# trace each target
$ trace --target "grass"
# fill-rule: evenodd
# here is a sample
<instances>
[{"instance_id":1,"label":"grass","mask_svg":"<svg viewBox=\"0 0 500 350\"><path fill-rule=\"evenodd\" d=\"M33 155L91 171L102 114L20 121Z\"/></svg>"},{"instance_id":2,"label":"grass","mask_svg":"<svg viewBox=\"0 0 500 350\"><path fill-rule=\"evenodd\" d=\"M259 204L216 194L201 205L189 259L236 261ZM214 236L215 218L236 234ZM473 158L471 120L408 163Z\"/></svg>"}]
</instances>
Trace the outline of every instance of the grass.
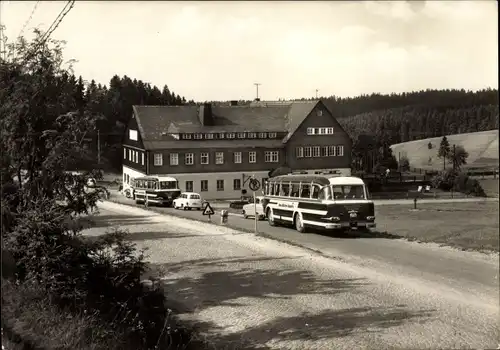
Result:
<instances>
[{"instance_id":1,"label":"grass","mask_svg":"<svg viewBox=\"0 0 500 350\"><path fill-rule=\"evenodd\" d=\"M487 195L493 197L498 197L499 195L499 180L498 178L494 179L493 178L483 179L478 178L477 180L478 180Z\"/></svg>"},{"instance_id":2,"label":"grass","mask_svg":"<svg viewBox=\"0 0 500 350\"><path fill-rule=\"evenodd\" d=\"M378 227L385 229L390 233L410 240L422 242L434 242L464 250L499 252L499 236L498 232L499 222L498 214L499 210L498 203L494 202L462 203L457 202L448 204L418 204L415 211L412 205L386 205L376 207L376 212Z\"/></svg>"},{"instance_id":3,"label":"grass","mask_svg":"<svg viewBox=\"0 0 500 350\"><path fill-rule=\"evenodd\" d=\"M76 315L62 311L50 301L45 290L32 284L18 284L2 278L2 326L6 335L15 346L8 349L77 349L86 350L109 349L126 349L126 340L114 330L108 328L91 315Z\"/></svg>"},{"instance_id":4,"label":"grass","mask_svg":"<svg viewBox=\"0 0 500 350\"><path fill-rule=\"evenodd\" d=\"M485 168L498 167L499 162L498 149L498 130L490 130L481 132L451 135L447 136L450 145L462 145L469 154L467 161L467 166L478 168ZM443 161L437 157L437 154L442 137L440 137L413 141L397 144L390 146L397 158L398 154L407 156L411 167L432 170L442 170L443 165ZM432 150L427 148L429 141L433 146Z\"/></svg>"}]
</instances>

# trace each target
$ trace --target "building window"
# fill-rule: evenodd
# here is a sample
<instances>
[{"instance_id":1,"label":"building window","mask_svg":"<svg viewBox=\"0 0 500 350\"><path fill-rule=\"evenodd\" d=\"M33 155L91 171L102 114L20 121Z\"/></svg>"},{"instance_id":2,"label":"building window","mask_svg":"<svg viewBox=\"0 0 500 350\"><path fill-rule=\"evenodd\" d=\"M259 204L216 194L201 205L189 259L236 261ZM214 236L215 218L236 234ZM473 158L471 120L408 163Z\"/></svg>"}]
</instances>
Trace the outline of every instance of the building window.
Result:
<instances>
[{"instance_id":1,"label":"building window","mask_svg":"<svg viewBox=\"0 0 500 350\"><path fill-rule=\"evenodd\" d=\"M127 153L127 151L124 147L124 159L126 159Z\"/></svg>"},{"instance_id":2,"label":"building window","mask_svg":"<svg viewBox=\"0 0 500 350\"><path fill-rule=\"evenodd\" d=\"M241 179L234 179L233 182L233 189L236 190L241 190Z\"/></svg>"},{"instance_id":3,"label":"building window","mask_svg":"<svg viewBox=\"0 0 500 350\"><path fill-rule=\"evenodd\" d=\"M199 163L204 164L209 164L209 153L201 153L201 160L200 158L201 162Z\"/></svg>"},{"instance_id":4,"label":"building window","mask_svg":"<svg viewBox=\"0 0 500 350\"><path fill-rule=\"evenodd\" d=\"M278 153L278 151L266 151L265 154L265 162L268 163L274 163L278 162L279 158Z\"/></svg>"},{"instance_id":5,"label":"building window","mask_svg":"<svg viewBox=\"0 0 500 350\"><path fill-rule=\"evenodd\" d=\"M238 132L237 137L241 139L245 138L246 134L247 133L241 132L243 133L239 133Z\"/></svg>"},{"instance_id":6,"label":"building window","mask_svg":"<svg viewBox=\"0 0 500 350\"><path fill-rule=\"evenodd\" d=\"M242 153L240 152L234 152L234 163L241 163L242 161Z\"/></svg>"},{"instance_id":7,"label":"building window","mask_svg":"<svg viewBox=\"0 0 500 350\"><path fill-rule=\"evenodd\" d=\"M130 129L129 132L129 139L131 140L138 141L138 134L137 130Z\"/></svg>"},{"instance_id":8,"label":"building window","mask_svg":"<svg viewBox=\"0 0 500 350\"><path fill-rule=\"evenodd\" d=\"M334 128L332 127L328 127L327 130L327 134L332 135L334 132Z\"/></svg>"},{"instance_id":9,"label":"building window","mask_svg":"<svg viewBox=\"0 0 500 350\"><path fill-rule=\"evenodd\" d=\"M323 146L322 149L322 155L323 157L327 157L328 155L328 146Z\"/></svg>"},{"instance_id":10,"label":"building window","mask_svg":"<svg viewBox=\"0 0 500 350\"><path fill-rule=\"evenodd\" d=\"M335 153L335 146L328 146L328 156L333 156L337 155Z\"/></svg>"},{"instance_id":11,"label":"building window","mask_svg":"<svg viewBox=\"0 0 500 350\"><path fill-rule=\"evenodd\" d=\"M228 133L227 136L228 139L234 139L235 137L235 133Z\"/></svg>"},{"instance_id":12,"label":"building window","mask_svg":"<svg viewBox=\"0 0 500 350\"><path fill-rule=\"evenodd\" d=\"M224 139L225 138L225 134L223 133L219 133L218 136L219 139Z\"/></svg>"},{"instance_id":13,"label":"building window","mask_svg":"<svg viewBox=\"0 0 500 350\"><path fill-rule=\"evenodd\" d=\"M324 127L323 127L319 129L319 133L320 135L324 135L326 134L326 130L328 130Z\"/></svg>"},{"instance_id":14,"label":"building window","mask_svg":"<svg viewBox=\"0 0 500 350\"><path fill-rule=\"evenodd\" d=\"M128 160L131 161L132 161L132 152L129 148L128 155Z\"/></svg>"},{"instance_id":15,"label":"building window","mask_svg":"<svg viewBox=\"0 0 500 350\"><path fill-rule=\"evenodd\" d=\"M311 157L312 155L311 148L309 145L308 147L304 147L304 157Z\"/></svg>"},{"instance_id":16,"label":"building window","mask_svg":"<svg viewBox=\"0 0 500 350\"><path fill-rule=\"evenodd\" d=\"M254 151L250 152L249 153L249 163L256 163L256 152L252 152Z\"/></svg>"},{"instance_id":17,"label":"building window","mask_svg":"<svg viewBox=\"0 0 500 350\"><path fill-rule=\"evenodd\" d=\"M258 136L260 138L266 138L267 137L267 133L263 132L261 133L259 133Z\"/></svg>"},{"instance_id":18,"label":"building window","mask_svg":"<svg viewBox=\"0 0 500 350\"><path fill-rule=\"evenodd\" d=\"M185 164L188 165L193 165L194 163L194 154L192 153L186 153L185 156Z\"/></svg>"},{"instance_id":19,"label":"building window","mask_svg":"<svg viewBox=\"0 0 500 350\"><path fill-rule=\"evenodd\" d=\"M305 157L304 156L304 148L302 147L297 147L296 150L296 157L299 158Z\"/></svg>"},{"instance_id":20,"label":"building window","mask_svg":"<svg viewBox=\"0 0 500 350\"><path fill-rule=\"evenodd\" d=\"M323 115L323 111L321 110L317 110L316 112L317 116L322 116Z\"/></svg>"},{"instance_id":21,"label":"building window","mask_svg":"<svg viewBox=\"0 0 500 350\"><path fill-rule=\"evenodd\" d=\"M205 135L205 139L212 139L214 138L214 134L212 133L208 133L206 134Z\"/></svg>"},{"instance_id":22,"label":"building window","mask_svg":"<svg viewBox=\"0 0 500 350\"><path fill-rule=\"evenodd\" d=\"M248 134L248 138L256 138L257 136L257 134L253 132L249 133Z\"/></svg>"},{"instance_id":23,"label":"building window","mask_svg":"<svg viewBox=\"0 0 500 350\"><path fill-rule=\"evenodd\" d=\"M201 180L201 192L205 192L208 191L208 180Z\"/></svg>"},{"instance_id":24,"label":"building window","mask_svg":"<svg viewBox=\"0 0 500 350\"><path fill-rule=\"evenodd\" d=\"M339 156L343 156L344 154L344 147L340 145L338 146L336 146L336 155Z\"/></svg>"},{"instance_id":25,"label":"building window","mask_svg":"<svg viewBox=\"0 0 500 350\"><path fill-rule=\"evenodd\" d=\"M194 139L202 139L203 137L203 135L201 134L194 134Z\"/></svg>"},{"instance_id":26,"label":"building window","mask_svg":"<svg viewBox=\"0 0 500 350\"><path fill-rule=\"evenodd\" d=\"M145 163L145 157L144 153L141 153L142 163L143 166Z\"/></svg>"},{"instance_id":27,"label":"building window","mask_svg":"<svg viewBox=\"0 0 500 350\"><path fill-rule=\"evenodd\" d=\"M216 183L217 187L217 191L224 191L224 180L217 180Z\"/></svg>"},{"instance_id":28,"label":"building window","mask_svg":"<svg viewBox=\"0 0 500 350\"><path fill-rule=\"evenodd\" d=\"M155 153L154 156L154 166L162 166L163 164L163 154L159 153Z\"/></svg>"},{"instance_id":29,"label":"building window","mask_svg":"<svg viewBox=\"0 0 500 350\"><path fill-rule=\"evenodd\" d=\"M171 153L170 156L170 165L178 165L178 159L179 161L178 153Z\"/></svg>"},{"instance_id":30,"label":"building window","mask_svg":"<svg viewBox=\"0 0 500 350\"><path fill-rule=\"evenodd\" d=\"M193 192L193 181L186 181L186 187L185 185L186 192Z\"/></svg>"},{"instance_id":31,"label":"building window","mask_svg":"<svg viewBox=\"0 0 500 350\"><path fill-rule=\"evenodd\" d=\"M138 163L139 163L139 152L137 151L135 151L135 162Z\"/></svg>"},{"instance_id":32,"label":"building window","mask_svg":"<svg viewBox=\"0 0 500 350\"><path fill-rule=\"evenodd\" d=\"M313 157L320 157L320 146L314 146L313 149Z\"/></svg>"},{"instance_id":33,"label":"building window","mask_svg":"<svg viewBox=\"0 0 500 350\"><path fill-rule=\"evenodd\" d=\"M132 155L131 153L132 156L131 161L134 162L135 162L135 151L132 151Z\"/></svg>"},{"instance_id":34,"label":"building window","mask_svg":"<svg viewBox=\"0 0 500 350\"><path fill-rule=\"evenodd\" d=\"M307 128L307 135L314 135L315 133L315 129L313 128Z\"/></svg>"},{"instance_id":35,"label":"building window","mask_svg":"<svg viewBox=\"0 0 500 350\"><path fill-rule=\"evenodd\" d=\"M223 164L224 162L224 156L223 152L216 152L215 163L216 164Z\"/></svg>"},{"instance_id":36,"label":"building window","mask_svg":"<svg viewBox=\"0 0 500 350\"><path fill-rule=\"evenodd\" d=\"M191 134L182 134L182 139L188 140L186 139L191 139Z\"/></svg>"},{"instance_id":37,"label":"building window","mask_svg":"<svg viewBox=\"0 0 500 350\"><path fill-rule=\"evenodd\" d=\"M272 132L274 133L269 133L268 136L270 138L276 138L277 137L277 133L276 133Z\"/></svg>"}]
</instances>

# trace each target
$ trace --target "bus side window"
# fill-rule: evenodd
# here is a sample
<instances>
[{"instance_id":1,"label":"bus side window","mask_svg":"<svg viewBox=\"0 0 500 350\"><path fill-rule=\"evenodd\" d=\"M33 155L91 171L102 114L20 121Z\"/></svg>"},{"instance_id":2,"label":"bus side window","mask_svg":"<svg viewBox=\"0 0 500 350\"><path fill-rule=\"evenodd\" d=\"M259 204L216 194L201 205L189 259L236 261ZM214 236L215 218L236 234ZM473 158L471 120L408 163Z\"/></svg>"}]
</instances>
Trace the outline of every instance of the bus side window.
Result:
<instances>
[{"instance_id":1,"label":"bus side window","mask_svg":"<svg viewBox=\"0 0 500 350\"><path fill-rule=\"evenodd\" d=\"M281 189L280 196L285 196L285 197L289 196L290 184L288 183L282 183L281 185Z\"/></svg>"},{"instance_id":2,"label":"bus side window","mask_svg":"<svg viewBox=\"0 0 500 350\"><path fill-rule=\"evenodd\" d=\"M301 186L301 190L300 197L303 198L310 198L310 184L308 183L302 183Z\"/></svg>"},{"instance_id":3,"label":"bus side window","mask_svg":"<svg viewBox=\"0 0 500 350\"><path fill-rule=\"evenodd\" d=\"M290 196L293 197L299 197L300 185L299 183L292 183L291 185L291 189Z\"/></svg>"},{"instance_id":4,"label":"bus side window","mask_svg":"<svg viewBox=\"0 0 500 350\"><path fill-rule=\"evenodd\" d=\"M320 198L319 197L320 187L317 185L312 185L312 193L311 198L316 199Z\"/></svg>"},{"instance_id":5,"label":"bus side window","mask_svg":"<svg viewBox=\"0 0 500 350\"><path fill-rule=\"evenodd\" d=\"M274 194L274 196L280 196L280 192L281 188L280 183L275 183Z\"/></svg>"}]
</instances>

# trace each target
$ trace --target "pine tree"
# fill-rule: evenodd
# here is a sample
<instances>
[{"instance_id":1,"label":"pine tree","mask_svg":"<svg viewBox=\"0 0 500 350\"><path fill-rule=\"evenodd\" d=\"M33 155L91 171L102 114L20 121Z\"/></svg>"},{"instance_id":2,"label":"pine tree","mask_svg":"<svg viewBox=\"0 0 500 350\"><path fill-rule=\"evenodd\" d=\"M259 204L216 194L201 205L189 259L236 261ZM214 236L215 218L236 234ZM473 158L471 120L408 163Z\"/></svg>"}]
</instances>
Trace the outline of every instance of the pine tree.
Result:
<instances>
[{"instance_id":1,"label":"pine tree","mask_svg":"<svg viewBox=\"0 0 500 350\"><path fill-rule=\"evenodd\" d=\"M446 136L443 136L440 145L438 152L438 157L443 159L443 170L447 169L446 168L446 160L449 156L451 150L449 142Z\"/></svg>"}]
</instances>

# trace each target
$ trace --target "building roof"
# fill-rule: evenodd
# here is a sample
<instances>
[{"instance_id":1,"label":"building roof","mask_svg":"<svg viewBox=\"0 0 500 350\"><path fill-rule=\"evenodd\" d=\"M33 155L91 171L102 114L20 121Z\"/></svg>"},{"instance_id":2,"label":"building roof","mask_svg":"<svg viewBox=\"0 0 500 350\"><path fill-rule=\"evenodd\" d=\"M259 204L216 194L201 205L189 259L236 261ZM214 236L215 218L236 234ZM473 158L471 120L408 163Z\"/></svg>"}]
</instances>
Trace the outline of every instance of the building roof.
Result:
<instances>
[{"instance_id":1,"label":"building roof","mask_svg":"<svg viewBox=\"0 0 500 350\"><path fill-rule=\"evenodd\" d=\"M169 135L177 133L206 133L229 132L286 132L287 136L282 140L237 140L239 147L261 147L278 148L289 139L315 107L319 101L295 101L284 103L272 103L260 102L256 104L244 106L212 106L213 125L205 126L200 123L198 115L199 106L133 106L134 113L142 140L146 149L175 148L191 148L194 141L190 140L178 140ZM226 148L234 147L234 140L211 140L203 143L215 148L219 147Z\"/></svg>"}]
</instances>

